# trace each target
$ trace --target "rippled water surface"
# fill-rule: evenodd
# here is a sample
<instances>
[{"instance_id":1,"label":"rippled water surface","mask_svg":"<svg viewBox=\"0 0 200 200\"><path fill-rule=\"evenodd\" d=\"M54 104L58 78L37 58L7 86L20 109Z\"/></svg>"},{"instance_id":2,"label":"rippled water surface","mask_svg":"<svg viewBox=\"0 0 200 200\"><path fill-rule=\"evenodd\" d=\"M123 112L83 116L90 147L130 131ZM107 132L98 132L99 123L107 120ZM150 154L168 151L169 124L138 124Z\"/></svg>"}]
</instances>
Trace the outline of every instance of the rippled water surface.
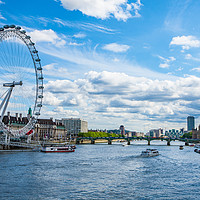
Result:
<instances>
[{"instance_id":1,"label":"rippled water surface","mask_svg":"<svg viewBox=\"0 0 200 200\"><path fill-rule=\"evenodd\" d=\"M103 144L87 145L79 145L74 153L61 153L47 154L39 152L18 152L0 153L0 199L26 200L29 199L33 200L44 199L51 200L61 199L65 200L72 199L153 199L200 199L200 154L194 153L194 147L184 147L184 150L178 150L181 143L173 142L171 146L166 146L166 142L155 141L151 142L151 148L157 148L161 154L157 157L143 158L139 156L142 150L149 148L144 141L136 142L124 148L119 142L112 145Z\"/></svg>"}]
</instances>

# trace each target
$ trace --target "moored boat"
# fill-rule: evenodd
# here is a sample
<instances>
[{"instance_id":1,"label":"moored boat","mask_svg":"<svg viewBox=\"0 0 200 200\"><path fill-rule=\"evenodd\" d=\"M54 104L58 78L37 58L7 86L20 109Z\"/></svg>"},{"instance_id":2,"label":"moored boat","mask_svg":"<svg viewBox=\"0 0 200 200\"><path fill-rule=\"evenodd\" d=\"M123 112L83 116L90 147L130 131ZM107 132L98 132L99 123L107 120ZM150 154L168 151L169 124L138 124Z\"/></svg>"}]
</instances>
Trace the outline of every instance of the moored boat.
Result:
<instances>
[{"instance_id":1,"label":"moored boat","mask_svg":"<svg viewBox=\"0 0 200 200\"><path fill-rule=\"evenodd\" d=\"M160 155L159 154L158 150L156 149L147 149L144 151L142 151L141 156L144 157L152 157Z\"/></svg>"}]
</instances>

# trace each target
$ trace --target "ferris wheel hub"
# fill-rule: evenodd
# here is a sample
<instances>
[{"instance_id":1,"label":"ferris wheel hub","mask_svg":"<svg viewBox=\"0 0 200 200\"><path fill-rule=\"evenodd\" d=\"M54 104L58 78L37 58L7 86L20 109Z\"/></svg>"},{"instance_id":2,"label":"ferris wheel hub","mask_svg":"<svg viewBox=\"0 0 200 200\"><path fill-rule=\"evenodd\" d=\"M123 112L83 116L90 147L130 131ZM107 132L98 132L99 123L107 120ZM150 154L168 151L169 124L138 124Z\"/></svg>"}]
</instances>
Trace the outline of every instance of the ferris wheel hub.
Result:
<instances>
[{"instance_id":1,"label":"ferris wheel hub","mask_svg":"<svg viewBox=\"0 0 200 200\"><path fill-rule=\"evenodd\" d=\"M3 86L6 87L16 87L14 86L18 85L22 86L23 85L22 81L17 82L13 81L12 83L4 83Z\"/></svg>"}]
</instances>

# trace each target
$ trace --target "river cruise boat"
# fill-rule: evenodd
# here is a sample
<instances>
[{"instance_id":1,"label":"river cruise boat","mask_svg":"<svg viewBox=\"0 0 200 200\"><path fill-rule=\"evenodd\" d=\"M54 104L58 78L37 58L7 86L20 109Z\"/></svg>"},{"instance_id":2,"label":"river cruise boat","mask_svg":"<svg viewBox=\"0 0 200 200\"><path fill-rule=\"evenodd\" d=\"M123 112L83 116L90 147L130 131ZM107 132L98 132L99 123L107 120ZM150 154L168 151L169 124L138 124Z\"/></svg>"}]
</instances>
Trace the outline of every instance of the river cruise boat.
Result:
<instances>
[{"instance_id":1,"label":"river cruise boat","mask_svg":"<svg viewBox=\"0 0 200 200\"><path fill-rule=\"evenodd\" d=\"M59 145L45 145L43 146L41 151L45 153L62 153L69 152L73 152L75 151L75 147L70 145L61 145L57 144Z\"/></svg>"},{"instance_id":2,"label":"river cruise boat","mask_svg":"<svg viewBox=\"0 0 200 200\"><path fill-rule=\"evenodd\" d=\"M147 149L144 151L142 151L141 156L144 157L152 157L160 155L159 154L158 150L156 149Z\"/></svg>"}]
</instances>

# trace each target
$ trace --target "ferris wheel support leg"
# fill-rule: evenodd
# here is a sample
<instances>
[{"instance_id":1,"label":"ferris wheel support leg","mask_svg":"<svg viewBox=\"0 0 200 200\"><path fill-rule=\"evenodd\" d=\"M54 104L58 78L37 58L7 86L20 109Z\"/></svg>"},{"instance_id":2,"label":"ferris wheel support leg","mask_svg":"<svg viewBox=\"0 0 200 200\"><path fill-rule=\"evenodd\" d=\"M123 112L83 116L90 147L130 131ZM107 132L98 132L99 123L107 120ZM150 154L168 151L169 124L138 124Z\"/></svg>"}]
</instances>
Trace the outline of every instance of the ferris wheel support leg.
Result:
<instances>
[{"instance_id":1,"label":"ferris wheel support leg","mask_svg":"<svg viewBox=\"0 0 200 200\"><path fill-rule=\"evenodd\" d=\"M5 136L5 144L6 146L8 141L7 140L7 133Z\"/></svg>"},{"instance_id":2,"label":"ferris wheel support leg","mask_svg":"<svg viewBox=\"0 0 200 200\"><path fill-rule=\"evenodd\" d=\"M32 142L31 141L31 135L28 135L27 142L28 143Z\"/></svg>"},{"instance_id":3,"label":"ferris wheel support leg","mask_svg":"<svg viewBox=\"0 0 200 200\"><path fill-rule=\"evenodd\" d=\"M2 112L1 116L0 121L2 121L7 107L8 105L9 99L10 99L13 88L14 87L11 87L8 92L6 96L2 102L0 106L0 110L3 106L5 102L5 105Z\"/></svg>"}]
</instances>

